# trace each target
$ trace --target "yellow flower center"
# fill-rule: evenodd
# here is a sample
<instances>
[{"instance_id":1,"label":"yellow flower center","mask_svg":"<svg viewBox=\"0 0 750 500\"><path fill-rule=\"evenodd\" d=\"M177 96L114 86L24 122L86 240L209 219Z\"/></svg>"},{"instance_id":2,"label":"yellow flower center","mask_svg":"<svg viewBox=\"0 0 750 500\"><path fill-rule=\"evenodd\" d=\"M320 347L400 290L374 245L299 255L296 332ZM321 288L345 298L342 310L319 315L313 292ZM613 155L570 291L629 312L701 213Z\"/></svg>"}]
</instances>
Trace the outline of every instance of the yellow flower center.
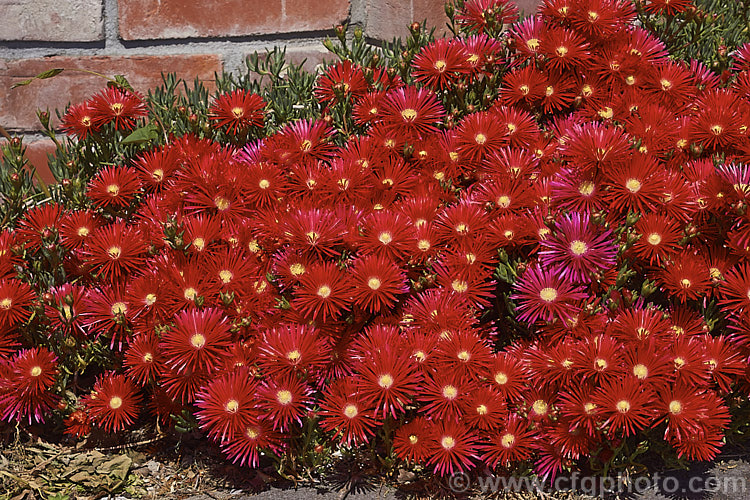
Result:
<instances>
[{"instance_id":1,"label":"yellow flower center","mask_svg":"<svg viewBox=\"0 0 750 500\"><path fill-rule=\"evenodd\" d=\"M42 368L38 365L33 367L32 368L30 371L30 375L33 377L37 377L41 375L42 373Z\"/></svg>"},{"instance_id":2,"label":"yellow flower center","mask_svg":"<svg viewBox=\"0 0 750 500\"><path fill-rule=\"evenodd\" d=\"M640 181L634 178L631 178L626 181L625 186L631 193L636 193L641 189L642 185Z\"/></svg>"},{"instance_id":3,"label":"yellow flower center","mask_svg":"<svg viewBox=\"0 0 750 500\"><path fill-rule=\"evenodd\" d=\"M549 287L545 287L540 291L539 295L542 300L548 303L554 302L558 296L558 292L553 288Z\"/></svg>"},{"instance_id":4,"label":"yellow flower center","mask_svg":"<svg viewBox=\"0 0 750 500\"><path fill-rule=\"evenodd\" d=\"M244 116L244 110L240 107L235 107L231 109L232 116L233 115L236 119L240 118Z\"/></svg>"},{"instance_id":5,"label":"yellow flower center","mask_svg":"<svg viewBox=\"0 0 750 500\"><path fill-rule=\"evenodd\" d=\"M669 409L670 413L674 414L678 414L682 412L682 406L681 402L677 400L674 400L669 403Z\"/></svg>"},{"instance_id":6,"label":"yellow flower center","mask_svg":"<svg viewBox=\"0 0 750 500\"><path fill-rule=\"evenodd\" d=\"M183 295L186 300L194 301L197 297L198 293L196 289L192 287L189 287L185 289Z\"/></svg>"},{"instance_id":7,"label":"yellow flower center","mask_svg":"<svg viewBox=\"0 0 750 500\"><path fill-rule=\"evenodd\" d=\"M392 234L389 232L385 231L381 233L380 233L378 237L378 240L385 245L387 245L391 243L393 238L392 239Z\"/></svg>"},{"instance_id":8,"label":"yellow flower center","mask_svg":"<svg viewBox=\"0 0 750 500\"><path fill-rule=\"evenodd\" d=\"M384 389L388 389L393 385L394 381L392 375L388 374L384 374L379 377L378 381L378 385L382 388Z\"/></svg>"},{"instance_id":9,"label":"yellow flower center","mask_svg":"<svg viewBox=\"0 0 750 500\"><path fill-rule=\"evenodd\" d=\"M114 396L110 399L109 403L109 407L114 410L116 410L122 406L123 402L122 398L118 396Z\"/></svg>"},{"instance_id":10,"label":"yellow flower center","mask_svg":"<svg viewBox=\"0 0 750 500\"><path fill-rule=\"evenodd\" d=\"M621 400L616 403L616 406L617 410L621 413L627 413L631 408L631 404L626 400Z\"/></svg>"},{"instance_id":11,"label":"yellow flower center","mask_svg":"<svg viewBox=\"0 0 750 500\"><path fill-rule=\"evenodd\" d=\"M225 405L225 411L229 413L236 413L239 409L239 402L234 399L230 399Z\"/></svg>"},{"instance_id":12,"label":"yellow flower center","mask_svg":"<svg viewBox=\"0 0 750 500\"><path fill-rule=\"evenodd\" d=\"M515 437L513 434L509 433L505 433L501 438L501 444L504 448L508 449L514 446L515 442Z\"/></svg>"},{"instance_id":13,"label":"yellow flower center","mask_svg":"<svg viewBox=\"0 0 750 500\"><path fill-rule=\"evenodd\" d=\"M233 273L229 270L224 269L226 270L220 270L218 274L222 283L227 284L231 282L233 278Z\"/></svg>"},{"instance_id":14,"label":"yellow flower center","mask_svg":"<svg viewBox=\"0 0 750 500\"><path fill-rule=\"evenodd\" d=\"M412 108L407 108L401 111L401 115L404 120L408 122L412 122L413 121L417 118L418 114L416 110Z\"/></svg>"},{"instance_id":15,"label":"yellow flower center","mask_svg":"<svg viewBox=\"0 0 750 500\"><path fill-rule=\"evenodd\" d=\"M502 372L497 372L494 378L495 382L499 385L504 385L508 382L509 378L508 378L507 374L506 374Z\"/></svg>"},{"instance_id":16,"label":"yellow flower center","mask_svg":"<svg viewBox=\"0 0 750 500\"><path fill-rule=\"evenodd\" d=\"M654 246L656 246L660 244L662 240L662 238L660 234L653 232L655 233L650 233L647 238L648 243Z\"/></svg>"},{"instance_id":17,"label":"yellow flower center","mask_svg":"<svg viewBox=\"0 0 750 500\"><path fill-rule=\"evenodd\" d=\"M296 277L301 275L305 273L306 269L304 265L300 263L295 263L291 265L290 265L289 269L292 275Z\"/></svg>"},{"instance_id":18,"label":"yellow flower center","mask_svg":"<svg viewBox=\"0 0 750 500\"><path fill-rule=\"evenodd\" d=\"M12 307L12 303L13 303L12 299L7 297L1 300L0 301L0 307L4 310L8 310Z\"/></svg>"},{"instance_id":19,"label":"yellow flower center","mask_svg":"<svg viewBox=\"0 0 750 500\"><path fill-rule=\"evenodd\" d=\"M448 450L452 449L455 445L455 440L453 437L449 436L443 436L441 440L441 445L444 449Z\"/></svg>"},{"instance_id":20,"label":"yellow flower center","mask_svg":"<svg viewBox=\"0 0 750 500\"><path fill-rule=\"evenodd\" d=\"M125 314L127 311L127 306L125 303L121 302L115 302L111 307L111 313L115 316L121 314Z\"/></svg>"},{"instance_id":21,"label":"yellow flower center","mask_svg":"<svg viewBox=\"0 0 750 500\"><path fill-rule=\"evenodd\" d=\"M318 288L317 295L322 298L326 299L330 296L332 291L330 287L327 285L323 285Z\"/></svg>"},{"instance_id":22,"label":"yellow flower center","mask_svg":"<svg viewBox=\"0 0 750 500\"><path fill-rule=\"evenodd\" d=\"M277 391L276 396L277 401L282 405L287 405L291 403L293 399L292 393L288 390L285 389Z\"/></svg>"},{"instance_id":23,"label":"yellow flower center","mask_svg":"<svg viewBox=\"0 0 750 500\"><path fill-rule=\"evenodd\" d=\"M293 362L295 362L299 360L302 356L300 352L300 351L295 349L286 354L287 359Z\"/></svg>"},{"instance_id":24,"label":"yellow flower center","mask_svg":"<svg viewBox=\"0 0 750 500\"><path fill-rule=\"evenodd\" d=\"M723 132L723 127L717 124L710 127L710 131L716 136L718 136L722 134Z\"/></svg>"},{"instance_id":25,"label":"yellow flower center","mask_svg":"<svg viewBox=\"0 0 750 500\"><path fill-rule=\"evenodd\" d=\"M455 399L458 395L458 390L455 386L451 385L447 385L443 387L442 392L443 397L447 399L451 400Z\"/></svg>"},{"instance_id":26,"label":"yellow flower center","mask_svg":"<svg viewBox=\"0 0 750 500\"><path fill-rule=\"evenodd\" d=\"M156 302L157 298L157 297L154 293L150 293L145 296L145 297L144 301L147 306L151 306Z\"/></svg>"},{"instance_id":27,"label":"yellow flower center","mask_svg":"<svg viewBox=\"0 0 750 500\"><path fill-rule=\"evenodd\" d=\"M376 277L370 277L367 283L369 288L373 290L377 290L379 289L381 285L381 281Z\"/></svg>"},{"instance_id":28,"label":"yellow flower center","mask_svg":"<svg viewBox=\"0 0 750 500\"><path fill-rule=\"evenodd\" d=\"M87 227L83 226L78 228L77 233L78 236L83 238L88 236L90 233L90 229Z\"/></svg>"},{"instance_id":29,"label":"yellow flower center","mask_svg":"<svg viewBox=\"0 0 750 500\"><path fill-rule=\"evenodd\" d=\"M644 365L639 363L639 364L634 365L633 369L633 373L638 379L642 380L646 378L647 378L649 372L648 368Z\"/></svg>"},{"instance_id":30,"label":"yellow flower center","mask_svg":"<svg viewBox=\"0 0 750 500\"><path fill-rule=\"evenodd\" d=\"M230 208L230 203L227 199L220 196L218 196L214 198L214 203L217 208L221 211L225 211Z\"/></svg>"},{"instance_id":31,"label":"yellow flower center","mask_svg":"<svg viewBox=\"0 0 750 500\"><path fill-rule=\"evenodd\" d=\"M196 333L191 336L190 340L190 344L196 349L200 349L204 347L206 342L206 338L203 334L199 333Z\"/></svg>"},{"instance_id":32,"label":"yellow flower center","mask_svg":"<svg viewBox=\"0 0 750 500\"><path fill-rule=\"evenodd\" d=\"M111 259L116 260L121 256L122 251L121 247L117 246L111 246L107 251L107 253Z\"/></svg>"},{"instance_id":33,"label":"yellow flower center","mask_svg":"<svg viewBox=\"0 0 750 500\"><path fill-rule=\"evenodd\" d=\"M547 414L548 410L548 405L545 401L541 400L536 400L532 405L532 411L538 415L543 415Z\"/></svg>"},{"instance_id":34,"label":"yellow flower center","mask_svg":"<svg viewBox=\"0 0 750 500\"><path fill-rule=\"evenodd\" d=\"M481 133L477 133L474 138L475 142L479 145L482 145L486 143L487 139L485 135Z\"/></svg>"},{"instance_id":35,"label":"yellow flower center","mask_svg":"<svg viewBox=\"0 0 750 500\"><path fill-rule=\"evenodd\" d=\"M434 64L434 68L439 72L441 73L445 71L447 67L447 65L446 61L442 60L437 60Z\"/></svg>"},{"instance_id":36,"label":"yellow flower center","mask_svg":"<svg viewBox=\"0 0 750 500\"><path fill-rule=\"evenodd\" d=\"M578 256L584 255L588 249L586 243L580 240L575 240L571 243L570 248L571 252L575 255Z\"/></svg>"},{"instance_id":37,"label":"yellow flower center","mask_svg":"<svg viewBox=\"0 0 750 500\"><path fill-rule=\"evenodd\" d=\"M356 406L352 404L348 404L344 409L344 415L349 418L352 419L358 415L358 410Z\"/></svg>"},{"instance_id":38,"label":"yellow flower center","mask_svg":"<svg viewBox=\"0 0 750 500\"><path fill-rule=\"evenodd\" d=\"M453 290L457 293L464 293L468 290L469 286L467 282L465 281L459 280L457 279L453 281L451 285Z\"/></svg>"}]
</instances>

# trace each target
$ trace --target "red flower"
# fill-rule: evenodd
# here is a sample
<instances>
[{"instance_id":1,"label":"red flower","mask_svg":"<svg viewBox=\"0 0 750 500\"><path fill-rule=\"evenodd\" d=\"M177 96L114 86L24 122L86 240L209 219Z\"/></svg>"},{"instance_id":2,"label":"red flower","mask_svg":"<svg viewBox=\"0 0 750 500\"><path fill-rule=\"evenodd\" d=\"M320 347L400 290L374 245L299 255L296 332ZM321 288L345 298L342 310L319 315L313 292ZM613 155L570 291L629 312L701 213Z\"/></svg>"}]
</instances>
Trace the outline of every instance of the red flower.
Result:
<instances>
[{"instance_id":1,"label":"red flower","mask_svg":"<svg viewBox=\"0 0 750 500\"><path fill-rule=\"evenodd\" d=\"M468 55L457 39L451 40L444 38L439 38L421 49L414 58L412 62L412 72L415 80L423 85L436 90L443 90L453 87L465 75L469 72Z\"/></svg>"},{"instance_id":2,"label":"red flower","mask_svg":"<svg viewBox=\"0 0 750 500\"><path fill-rule=\"evenodd\" d=\"M551 69L557 71L563 71L578 67L584 66L590 57L589 46L585 39L574 32L563 28L558 29L551 29L546 32L542 41L541 52L547 57L547 66Z\"/></svg>"},{"instance_id":3,"label":"red flower","mask_svg":"<svg viewBox=\"0 0 750 500\"><path fill-rule=\"evenodd\" d=\"M154 335L150 333L145 333L138 336L130 342L125 352L123 363L127 374L137 383L142 386L147 385L149 381L155 380L162 369L163 362L160 350L158 346L158 338Z\"/></svg>"},{"instance_id":4,"label":"red flower","mask_svg":"<svg viewBox=\"0 0 750 500\"><path fill-rule=\"evenodd\" d=\"M56 203L47 203L42 205L38 205L28 210L20 221L17 228L18 234L18 240L21 245L25 244L26 248L34 250L38 250L45 244L54 242L59 227L62 211L62 207Z\"/></svg>"},{"instance_id":5,"label":"red flower","mask_svg":"<svg viewBox=\"0 0 750 500\"><path fill-rule=\"evenodd\" d=\"M403 425L396 430L393 440L393 445L394 451L399 458L409 462L421 464L430 456L432 449L434 424L422 417L417 417L408 423Z\"/></svg>"},{"instance_id":6,"label":"red flower","mask_svg":"<svg viewBox=\"0 0 750 500\"><path fill-rule=\"evenodd\" d=\"M199 422L202 429L207 430L208 437L216 441L222 442L240 435L249 426L255 423L260 415L255 406L257 386L246 369L239 369L221 376L213 380L197 394L195 404L199 409L195 415Z\"/></svg>"},{"instance_id":7,"label":"red flower","mask_svg":"<svg viewBox=\"0 0 750 500\"><path fill-rule=\"evenodd\" d=\"M242 89L237 89L231 92L220 95L214 102L210 109L209 114L210 119L215 122L215 127L219 128L227 126L227 133L234 135L240 132L244 132L251 127L262 127L264 123L264 119L263 110L266 104L259 95Z\"/></svg>"},{"instance_id":8,"label":"red flower","mask_svg":"<svg viewBox=\"0 0 750 500\"><path fill-rule=\"evenodd\" d=\"M73 285L66 283L49 290L52 300L45 303L45 315L50 322L51 327L66 335L72 335L79 338L84 338L88 332L84 328L83 318L80 314L85 310L84 301L86 293L86 288L81 285Z\"/></svg>"},{"instance_id":9,"label":"red flower","mask_svg":"<svg viewBox=\"0 0 750 500\"><path fill-rule=\"evenodd\" d=\"M368 90L369 86L362 69L359 65L353 65L349 59L332 65L325 69L325 73L319 78L313 94L323 103L333 105L339 102L343 102L350 98L355 101L362 97Z\"/></svg>"},{"instance_id":10,"label":"red flower","mask_svg":"<svg viewBox=\"0 0 750 500\"><path fill-rule=\"evenodd\" d=\"M464 411L465 400L470 392L474 389L475 385L466 378L451 371L442 371L432 371L424 380L419 397L420 404L420 411L425 413L428 418L437 421L460 421Z\"/></svg>"},{"instance_id":11,"label":"red flower","mask_svg":"<svg viewBox=\"0 0 750 500\"><path fill-rule=\"evenodd\" d=\"M434 442L431 456L428 461L427 465L434 465L434 473L442 475L448 475L471 468L473 464L473 459L478 459L477 452L477 437L460 422L442 421L435 426L432 436Z\"/></svg>"},{"instance_id":12,"label":"red flower","mask_svg":"<svg viewBox=\"0 0 750 500\"><path fill-rule=\"evenodd\" d=\"M230 328L223 314L219 310L208 308L200 311L195 309L182 311L176 315L174 328L163 334L160 346L163 352L165 362L169 367L182 372L191 371L215 371L228 350L231 337Z\"/></svg>"},{"instance_id":13,"label":"red flower","mask_svg":"<svg viewBox=\"0 0 750 500\"><path fill-rule=\"evenodd\" d=\"M76 135L79 140L83 140L96 130L93 117L94 112L89 102L73 105L68 108L62 118L62 130L67 133Z\"/></svg>"},{"instance_id":14,"label":"red flower","mask_svg":"<svg viewBox=\"0 0 750 500\"><path fill-rule=\"evenodd\" d=\"M376 408L375 415L380 414L384 418L389 413L395 418L419 391L420 376L411 362L408 355L397 353L388 349L383 351L371 354L369 358L363 359L357 367L357 371L360 376L359 385L359 393L368 404Z\"/></svg>"},{"instance_id":15,"label":"red flower","mask_svg":"<svg viewBox=\"0 0 750 500\"><path fill-rule=\"evenodd\" d=\"M265 332L259 345L258 364L263 370L264 374L272 376L288 375L313 371L321 368L329 354L329 350L323 339L319 337L317 330L309 326L292 323L283 323Z\"/></svg>"},{"instance_id":16,"label":"red flower","mask_svg":"<svg viewBox=\"0 0 750 500\"><path fill-rule=\"evenodd\" d=\"M137 119L147 115L147 110L140 96L129 91L113 87L109 87L90 99L90 104L94 126L98 129L102 126L113 122L116 130L131 130L135 128Z\"/></svg>"},{"instance_id":17,"label":"red flower","mask_svg":"<svg viewBox=\"0 0 750 500\"><path fill-rule=\"evenodd\" d=\"M77 249L82 247L86 243L93 232L99 227L101 223L93 212L89 210L81 210L67 213L62 217L60 225L60 238L63 245L70 249Z\"/></svg>"},{"instance_id":18,"label":"red flower","mask_svg":"<svg viewBox=\"0 0 750 500\"><path fill-rule=\"evenodd\" d=\"M504 25L514 23L518 18L519 13L516 3L509 0L468 0L457 10L456 17L460 25L473 32L482 32L488 29L498 30Z\"/></svg>"},{"instance_id":19,"label":"red flower","mask_svg":"<svg viewBox=\"0 0 750 500\"><path fill-rule=\"evenodd\" d=\"M517 293L510 297L518 301L519 319L533 323L539 320L550 321L557 319L565 321L573 317L580 308L574 303L587 297L580 288L575 288L572 283L564 279L556 269L546 270L537 265L527 269L516 285Z\"/></svg>"},{"instance_id":20,"label":"red flower","mask_svg":"<svg viewBox=\"0 0 750 500\"><path fill-rule=\"evenodd\" d=\"M332 139L334 131L330 125L323 121L315 121L309 120L300 120L286 126L278 135L274 136L274 141L270 144L275 148L274 152L282 164L289 165L329 159L334 150Z\"/></svg>"},{"instance_id":21,"label":"red flower","mask_svg":"<svg viewBox=\"0 0 750 500\"><path fill-rule=\"evenodd\" d=\"M282 220L282 228L284 239L302 252L319 257L326 256L333 257L339 254L337 247L343 242L343 237L346 231L345 227L333 212L317 209L294 211Z\"/></svg>"},{"instance_id":22,"label":"red flower","mask_svg":"<svg viewBox=\"0 0 750 500\"><path fill-rule=\"evenodd\" d=\"M402 270L389 259L383 256L371 255L359 259L355 261L351 270L353 303L374 314L386 311L396 304L398 295L409 291Z\"/></svg>"},{"instance_id":23,"label":"red flower","mask_svg":"<svg viewBox=\"0 0 750 500\"><path fill-rule=\"evenodd\" d=\"M507 413L505 399L501 393L496 389L484 386L474 389L463 401L463 412L462 421L472 428L487 431L491 431L498 428L504 423Z\"/></svg>"},{"instance_id":24,"label":"red flower","mask_svg":"<svg viewBox=\"0 0 750 500\"><path fill-rule=\"evenodd\" d=\"M649 264L660 263L676 254L679 249L679 242L683 235L680 225L675 221L668 217L652 213L645 213L638 221L635 226L636 231L641 237L633 244L633 251L639 259L647 260Z\"/></svg>"},{"instance_id":25,"label":"red flower","mask_svg":"<svg viewBox=\"0 0 750 500\"><path fill-rule=\"evenodd\" d=\"M349 294L350 287L344 278L344 274L331 262L316 263L300 278L300 284L295 293L295 297L292 301L292 305L305 315L313 319L321 319L325 322L327 318L336 318L346 309L350 301Z\"/></svg>"},{"instance_id":26,"label":"red flower","mask_svg":"<svg viewBox=\"0 0 750 500\"><path fill-rule=\"evenodd\" d=\"M373 408L364 402L362 396L358 394L356 378L351 377L336 379L328 388L324 394L320 412L321 418L320 424L323 429L329 431L336 431L334 437L340 436L342 442L348 446L367 442L370 437L375 435L374 430L376 423L372 417Z\"/></svg>"},{"instance_id":27,"label":"red flower","mask_svg":"<svg viewBox=\"0 0 750 500\"><path fill-rule=\"evenodd\" d=\"M270 424L264 420L257 420L250 423L244 428L242 432L221 444L222 451L231 459L233 463L237 463L241 466L257 467L259 462L259 450L273 445L281 438L271 428Z\"/></svg>"},{"instance_id":28,"label":"red flower","mask_svg":"<svg viewBox=\"0 0 750 500\"><path fill-rule=\"evenodd\" d=\"M682 254L675 256L675 262L666 264L655 273L656 277L665 291L683 303L689 300L700 300L710 293L710 287L709 274L704 262L694 254L683 252Z\"/></svg>"},{"instance_id":29,"label":"red flower","mask_svg":"<svg viewBox=\"0 0 750 500\"><path fill-rule=\"evenodd\" d=\"M311 389L298 378L291 376L281 376L279 377L270 377L258 391L258 406L265 412L263 416L272 422L274 430L279 430L283 432L289 431L294 422L300 423L312 404Z\"/></svg>"},{"instance_id":30,"label":"red flower","mask_svg":"<svg viewBox=\"0 0 750 500\"><path fill-rule=\"evenodd\" d=\"M593 401L597 405L596 412L605 419L604 426L615 432L622 432L626 437L634 434L639 430L643 429L650 425L654 418L654 410L652 406L653 394L650 390L636 383L631 379L621 379L612 382L608 382L603 385L595 392Z\"/></svg>"},{"instance_id":31,"label":"red flower","mask_svg":"<svg viewBox=\"0 0 750 500\"><path fill-rule=\"evenodd\" d=\"M522 461L531 457L536 438L533 432L528 430L528 423L516 414L510 414L501 430L491 433L489 437L489 442L482 443L479 448L481 452L481 460L494 469L498 465L507 466L514 462Z\"/></svg>"},{"instance_id":32,"label":"red flower","mask_svg":"<svg viewBox=\"0 0 750 500\"><path fill-rule=\"evenodd\" d=\"M160 192L167 188L173 180L175 172L179 169L178 159L180 154L176 147L165 147L154 151L147 151L143 153L134 160L133 164L137 171L144 188L148 192Z\"/></svg>"},{"instance_id":33,"label":"red flower","mask_svg":"<svg viewBox=\"0 0 750 500\"><path fill-rule=\"evenodd\" d=\"M36 347L19 351L11 358L4 363L0 364L0 416L3 420L21 422L25 420L30 424L34 422L44 422L46 413L55 407L60 398L50 391L57 379L58 367L57 357L51 352L44 348Z\"/></svg>"},{"instance_id":34,"label":"red flower","mask_svg":"<svg viewBox=\"0 0 750 500\"><path fill-rule=\"evenodd\" d=\"M15 279L0 279L0 327L7 328L16 327L30 318L31 314L29 308L35 298L35 294L29 285L22 281Z\"/></svg>"},{"instance_id":35,"label":"red flower","mask_svg":"<svg viewBox=\"0 0 750 500\"><path fill-rule=\"evenodd\" d=\"M663 194L664 177L661 165L651 156L638 154L634 156L629 163L613 167L606 171L606 185L609 189L608 200L612 209L625 213L629 211L635 211L646 213L654 210L660 203L660 198Z\"/></svg>"},{"instance_id":36,"label":"red flower","mask_svg":"<svg viewBox=\"0 0 750 500\"><path fill-rule=\"evenodd\" d=\"M427 90L410 87L405 87L388 92L382 102L381 110L385 128L399 135L403 135L407 140L415 140L428 136L436 131L438 122L443 118L445 111L435 95Z\"/></svg>"},{"instance_id":37,"label":"red flower","mask_svg":"<svg viewBox=\"0 0 750 500\"><path fill-rule=\"evenodd\" d=\"M694 106L695 112L691 122L691 132L694 140L702 142L703 146L710 150L732 147L731 145L741 143L743 136L741 130L743 120L740 111L743 107L738 100L738 96L734 94L728 89L715 89L703 93L696 101Z\"/></svg>"},{"instance_id":38,"label":"red flower","mask_svg":"<svg viewBox=\"0 0 750 500\"><path fill-rule=\"evenodd\" d=\"M644 7L645 11L651 14L660 14L670 16L670 17L685 11L693 5L693 0L650 0Z\"/></svg>"},{"instance_id":39,"label":"red flower","mask_svg":"<svg viewBox=\"0 0 750 500\"><path fill-rule=\"evenodd\" d=\"M93 423L108 432L118 432L133 424L139 412L141 400L136 386L125 375L110 372L98 378L90 395L85 397L83 401Z\"/></svg>"},{"instance_id":40,"label":"red flower","mask_svg":"<svg viewBox=\"0 0 750 500\"><path fill-rule=\"evenodd\" d=\"M96 175L90 182L88 186L87 195L96 207L105 207L124 208L129 206L135 197L140 188L140 181L136 173L135 169L128 167L120 167L108 166L99 171Z\"/></svg>"},{"instance_id":41,"label":"red flower","mask_svg":"<svg viewBox=\"0 0 750 500\"><path fill-rule=\"evenodd\" d=\"M566 392L560 393L560 401L559 406L561 414L570 424L571 428L580 428L589 435L593 435L601 422L597 413L597 405L594 401L594 390L588 385L584 385L578 386L572 385L567 388Z\"/></svg>"},{"instance_id":42,"label":"red flower","mask_svg":"<svg viewBox=\"0 0 750 500\"><path fill-rule=\"evenodd\" d=\"M501 352L495 354L495 358L489 372L489 378L494 387L506 398L512 401L516 401L521 398L525 389L528 377L521 362L513 356L507 353Z\"/></svg>"},{"instance_id":43,"label":"red flower","mask_svg":"<svg viewBox=\"0 0 750 500\"><path fill-rule=\"evenodd\" d=\"M100 277L110 282L120 282L129 275L141 269L145 260L146 246L137 229L127 226L122 222L116 222L96 229L82 250L82 257Z\"/></svg>"},{"instance_id":44,"label":"red flower","mask_svg":"<svg viewBox=\"0 0 750 500\"><path fill-rule=\"evenodd\" d=\"M584 283L590 280L590 273L606 270L614 265L617 251L613 243L613 237L610 231L603 231L591 223L588 214L573 213L568 216L564 216L558 221L556 233L541 242L542 249L539 253L542 264L547 267L557 266L562 276L578 283Z\"/></svg>"}]
</instances>

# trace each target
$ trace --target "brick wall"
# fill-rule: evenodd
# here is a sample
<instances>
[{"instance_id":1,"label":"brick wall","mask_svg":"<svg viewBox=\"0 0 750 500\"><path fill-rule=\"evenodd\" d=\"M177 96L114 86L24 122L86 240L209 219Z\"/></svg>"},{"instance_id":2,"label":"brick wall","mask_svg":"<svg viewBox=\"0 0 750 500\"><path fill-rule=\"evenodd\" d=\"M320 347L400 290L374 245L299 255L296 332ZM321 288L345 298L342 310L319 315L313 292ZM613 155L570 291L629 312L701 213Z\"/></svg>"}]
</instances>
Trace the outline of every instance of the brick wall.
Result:
<instances>
[{"instance_id":1,"label":"brick wall","mask_svg":"<svg viewBox=\"0 0 750 500\"><path fill-rule=\"evenodd\" d=\"M296 63L306 60L306 68L312 69L329 57L321 42L336 23L347 22L361 25L372 40L387 40L406 36L410 22L425 20L444 31L445 17L442 0L0 0L0 125L11 133L24 134L29 159L49 181L51 177L46 168L46 154L52 150L51 142L39 135L35 109L63 109L68 102L81 102L104 86L102 79L83 73L65 72L53 79L10 90L12 83L31 77L50 68L75 68L91 70L109 75L124 74L136 89L143 91L159 83L161 71L173 72L191 81L196 77L210 84L215 72L241 70L246 55L279 45L287 46L288 59ZM541 0L517 0L522 11L531 12Z\"/></svg>"}]
</instances>

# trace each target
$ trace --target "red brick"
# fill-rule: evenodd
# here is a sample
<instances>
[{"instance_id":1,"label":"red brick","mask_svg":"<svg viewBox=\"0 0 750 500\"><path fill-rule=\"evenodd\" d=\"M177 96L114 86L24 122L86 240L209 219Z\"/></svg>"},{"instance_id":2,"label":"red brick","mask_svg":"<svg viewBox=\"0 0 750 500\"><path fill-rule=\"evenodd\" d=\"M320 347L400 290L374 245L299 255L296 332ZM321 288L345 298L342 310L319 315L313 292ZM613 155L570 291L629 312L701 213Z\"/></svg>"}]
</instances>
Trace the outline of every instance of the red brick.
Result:
<instances>
[{"instance_id":1,"label":"red brick","mask_svg":"<svg viewBox=\"0 0 750 500\"><path fill-rule=\"evenodd\" d=\"M101 0L0 0L0 10L2 14L2 22L0 22L0 40L68 41L94 41L103 39L103 13Z\"/></svg>"},{"instance_id":2,"label":"red brick","mask_svg":"<svg viewBox=\"0 0 750 500\"><path fill-rule=\"evenodd\" d=\"M226 0L219 2L212 0L161 0L157 2L150 0L119 0L119 26L121 38L128 40L241 36L274 33L283 33L332 29L334 25L349 17L350 0L318 0L314 3L307 0L263 0L252 2L244 0Z\"/></svg>"},{"instance_id":3,"label":"red brick","mask_svg":"<svg viewBox=\"0 0 750 500\"><path fill-rule=\"evenodd\" d=\"M528 16L535 13L538 7L542 2L542 0L515 0L520 12L525 16Z\"/></svg>"},{"instance_id":4,"label":"red brick","mask_svg":"<svg viewBox=\"0 0 750 500\"><path fill-rule=\"evenodd\" d=\"M0 59L0 123L8 130L36 130L40 129L35 113L35 109L50 109L53 123L57 123L54 109L63 110L69 102L75 103L83 101L106 86L106 82L103 78L81 72L65 71L52 79L36 81L27 86L10 89L12 84L53 68L82 69L98 72L107 75L123 74L135 89L144 93L161 83L161 71L173 72L192 83L196 76L213 88L214 72L221 72L222 64L217 55L176 55L172 56L106 56L84 57L54 57L34 59L6 60Z\"/></svg>"},{"instance_id":5,"label":"red brick","mask_svg":"<svg viewBox=\"0 0 750 500\"><path fill-rule=\"evenodd\" d=\"M448 19L445 10L445 0L412 0L413 10L413 21L421 22L425 20L428 28L436 27L435 36L439 37L449 32L447 25Z\"/></svg>"},{"instance_id":6,"label":"red brick","mask_svg":"<svg viewBox=\"0 0 750 500\"><path fill-rule=\"evenodd\" d=\"M50 184L56 182L48 166L48 155L54 152L56 148L54 142L50 139L44 138L23 143L26 149L25 155L31 165L34 167L41 178L46 184ZM0 139L0 144L7 142L5 139Z\"/></svg>"},{"instance_id":7,"label":"red brick","mask_svg":"<svg viewBox=\"0 0 750 500\"><path fill-rule=\"evenodd\" d=\"M413 22L412 15L412 0L366 0L366 24L365 31L368 36L382 40L390 41L395 37L405 38L409 34L408 26Z\"/></svg>"}]
</instances>

